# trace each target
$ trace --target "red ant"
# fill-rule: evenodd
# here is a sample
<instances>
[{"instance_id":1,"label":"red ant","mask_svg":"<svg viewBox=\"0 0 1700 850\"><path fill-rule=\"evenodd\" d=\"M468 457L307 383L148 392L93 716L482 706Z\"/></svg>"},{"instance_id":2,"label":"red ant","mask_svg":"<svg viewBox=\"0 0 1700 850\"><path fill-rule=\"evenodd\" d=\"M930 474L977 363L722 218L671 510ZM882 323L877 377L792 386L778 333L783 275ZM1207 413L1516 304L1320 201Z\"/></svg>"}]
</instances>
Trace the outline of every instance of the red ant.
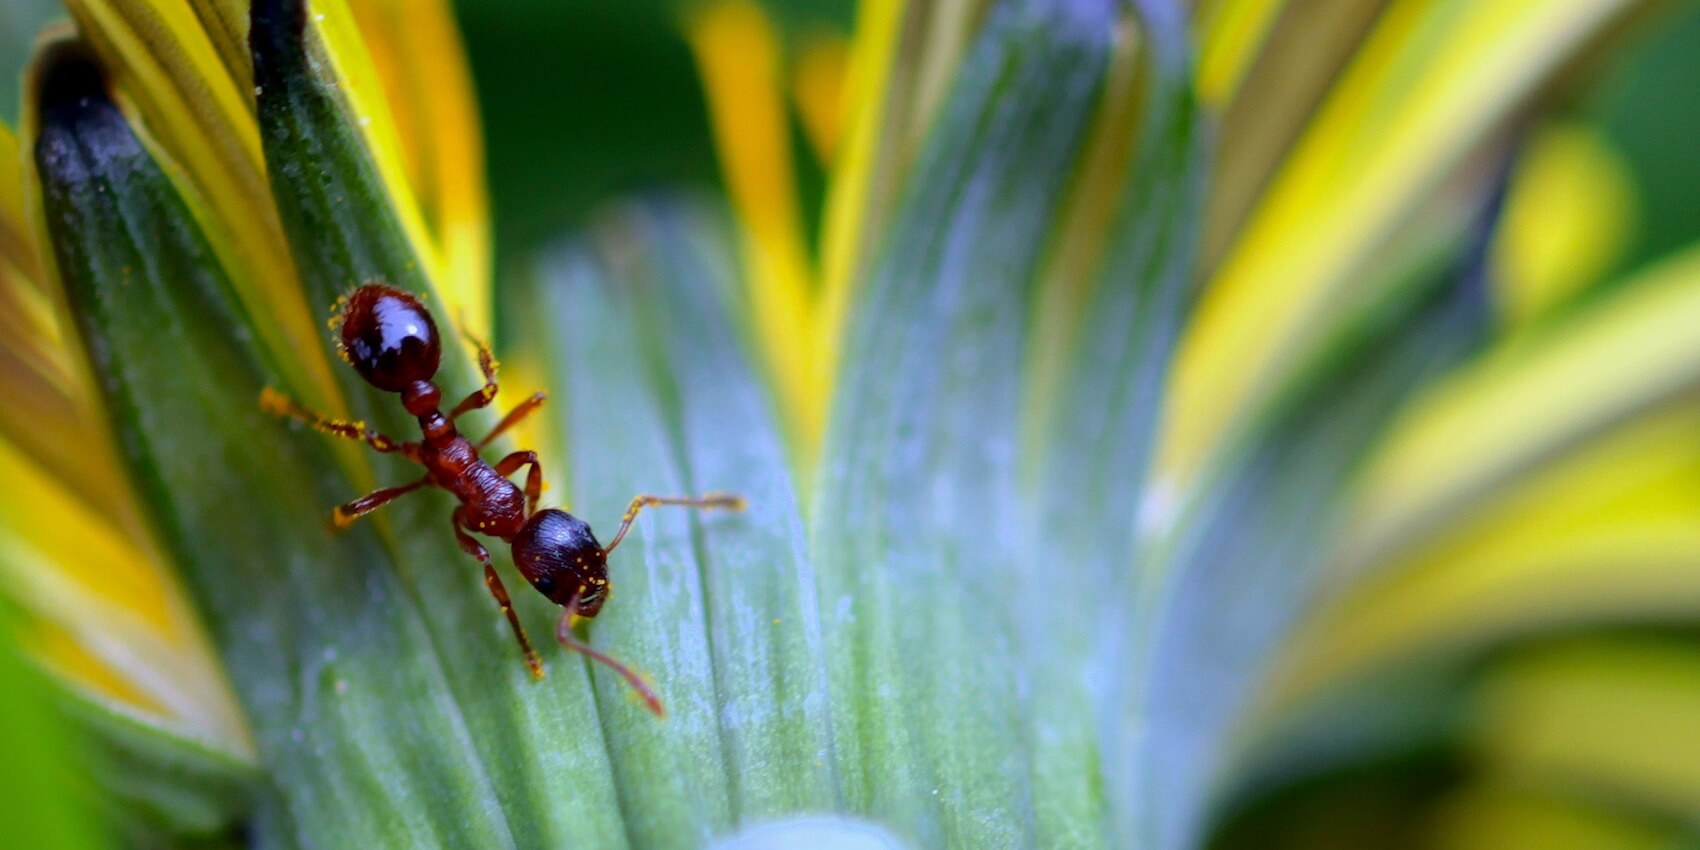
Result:
<instances>
[{"instance_id":1,"label":"red ant","mask_svg":"<svg viewBox=\"0 0 1700 850\"><path fill-rule=\"evenodd\" d=\"M426 476L405 485L381 489L335 508L332 520L339 529L405 494L432 485L451 492L461 503L452 516L458 545L483 564L486 584L508 620L534 679L545 674L486 550L468 531L495 537L509 543L516 568L540 593L564 608L555 633L563 646L603 663L623 677L657 716L663 716L663 706L654 691L629 667L581 642L572 631L580 619L594 618L608 599L607 557L620 544L640 510L647 506L672 505L743 510L744 500L732 494L711 494L698 498L641 495L633 499L609 545L601 546L587 523L560 509L536 510L543 483L541 467L534 451L514 451L491 467L479 453L495 439L543 404L546 395L537 393L515 407L476 445L457 432L455 419L468 411L488 406L497 394L496 363L488 347L479 343L479 363L485 383L444 415L440 410L441 391L432 381L439 367L440 345L433 317L415 297L394 287L374 283L361 286L344 302L340 316L340 352L366 382L381 390L400 394L404 408L419 421L423 440L403 443L368 428L363 422L332 419L310 412L269 388L262 393L261 404L268 412L297 419L329 434L365 442L380 453L397 453L425 467ZM507 477L529 465L523 494Z\"/></svg>"}]
</instances>

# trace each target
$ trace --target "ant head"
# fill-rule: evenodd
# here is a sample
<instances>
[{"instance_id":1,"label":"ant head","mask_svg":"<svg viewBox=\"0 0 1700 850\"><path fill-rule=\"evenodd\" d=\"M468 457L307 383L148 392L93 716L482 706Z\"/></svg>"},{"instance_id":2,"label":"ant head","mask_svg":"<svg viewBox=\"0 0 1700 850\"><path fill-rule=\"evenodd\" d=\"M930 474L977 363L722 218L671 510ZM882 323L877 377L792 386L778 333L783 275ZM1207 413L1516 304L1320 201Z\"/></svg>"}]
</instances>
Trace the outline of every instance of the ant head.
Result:
<instances>
[{"instance_id":1,"label":"ant head","mask_svg":"<svg viewBox=\"0 0 1700 850\"><path fill-rule=\"evenodd\" d=\"M512 553L517 568L536 589L558 605L567 606L575 593L580 593L577 613L584 617L594 617L606 601L609 587L606 568L606 554L587 523L559 509L544 509L533 514L512 541Z\"/></svg>"},{"instance_id":2,"label":"ant head","mask_svg":"<svg viewBox=\"0 0 1700 850\"><path fill-rule=\"evenodd\" d=\"M428 381L436 374L440 359L440 345L435 324L430 314L414 296L397 288L381 284L364 284L350 296L342 312L340 333L343 352L348 360L368 383L386 392L399 392L418 382Z\"/></svg>"}]
</instances>

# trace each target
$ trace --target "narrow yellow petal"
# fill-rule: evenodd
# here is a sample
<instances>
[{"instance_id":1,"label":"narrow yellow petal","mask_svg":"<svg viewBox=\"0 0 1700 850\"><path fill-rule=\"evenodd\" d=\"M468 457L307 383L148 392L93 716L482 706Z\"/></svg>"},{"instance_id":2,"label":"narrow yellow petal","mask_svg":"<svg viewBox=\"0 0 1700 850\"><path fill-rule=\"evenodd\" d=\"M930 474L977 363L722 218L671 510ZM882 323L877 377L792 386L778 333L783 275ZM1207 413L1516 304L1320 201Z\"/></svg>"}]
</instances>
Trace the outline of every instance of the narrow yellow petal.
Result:
<instances>
[{"instance_id":1,"label":"narrow yellow petal","mask_svg":"<svg viewBox=\"0 0 1700 850\"><path fill-rule=\"evenodd\" d=\"M1546 795L1530 789L1526 783L1484 781L1449 796L1441 803L1428 829L1432 850L1506 850L1510 848L1540 848L1544 850L1661 850L1680 845L1678 830L1633 817L1606 803L1594 807L1556 790Z\"/></svg>"},{"instance_id":2,"label":"narrow yellow petal","mask_svg":"<svg viewBox=\"0 0 1700 850\"><path fill-rule=\"evenodd\" d=\"M791 77L791 89L794 103L803 127L818 158L823 163L832 163L842 135L848 54L848 45L842 36L829 32L818 32L807 37L798 51Z\"/></svg>"},{"instance_id":3,"label":"narrow yellow petal","mask_svg":"<svg viewBox=\"0 0 1700 850\"><path fill-rule=\"evenodd\" d=\"M885 125L905 6L904 0L867 0L859 4L855 36L851 46L843 98L847 131L836 147L821 233L820 294L821 303L814 332L823 342L827 377L834 377L852 285L866 256L865 243L888 199L890 187L875 185L884 181L881 164L887 159Z\"/></svg>"},{"instance_id":4,"label":"narrow yellow petal","mask_svg":"<svg viewBox=\"0 0 1700 850\"><path fill-rule=\"evenodd\" d=\"M778 35L759 7L749 0L724 0L700 11L686 29L707 94L717 147L734 209L743 228L755 323L795 441L807 456L822 427L830 375L815 324L813 272L797 192L788 117L783 97L783 72Z\"/></svg>"},{"instance_id":5,"label":"narrow yellow petal","mask_svg":"<svg viewBox=\"0 0 1700 850\"><path fill-rule=\"evenodd\" d=\"M1198 96L1206 104L1219 104L1227 100L1238 87L1283 4L1280 0L1223 0L1214 4L1200 25L1199 52L1196 76Z\"/></svg>"},{"instance_id":6,"label":"narrow yellow petal","mask_svg":"<svg viewBox=\"0 0 1700 850\"><path fill-rule=\"evenodd\" d=\"M80 653L50 646L52 656L71 665L60 671L111 699L156 713L236 752L249 751L247 733L208 645L177 584L151 546L110 517L96 512L12 447L0 441L0 474L9 483L4 498L11 508L0 512L0 586L46 629L81 646Z\"/></svg>"},{"instance_id":7,"label":"narrow yellow petal","mask_svg":"<svg viewBox=\"0 0 1700 850\"><path fill-rule=\"evenodd\" d=\"M1498 302L1503 304L1507 320L1514 325L1525 325L1564 303L1605 272L1625 248L1633 228L1634 204L1632 178L1622 156L1594 130L1575 125L1560 125L1545 129L1530 142L1528 151L1513 177L1500 233L1494 249L1494 266L1498 273Z\"/></svg>"},{"instance_id":8,"label":"narrow yellow petal","mask_svg":"<svg viewBox=\"0 0 1700 850\"><path fill-rule=\"evenodd\" d=\"M231 78L241 83L252 79L252 58L247 39L249 11L249 0L189 0L191 6Z\"/></svg>"},{"instance_id":9,"label":"narrow yellow petal","mask_svg":"<svg viewBox=\"0 0 1700 850\"><path fill-rule=\"evenodd\" d=\"M870 242L880 236L906 171L946 94L986 8L985 0L941 0L937 2L908 2L904 0L870 0L860 3L845 92L848 132L833 172L822 232L823 327L835 344L853 281L863 271L861 264L878 249Z\"/></svg>"},{"instance_id":10,"label":"narrow yellow petal","mask_svg":"<svg viewBox=\"0 0 1700 850\"><path fill-rule=\"evenodd\" d=\"M1693 757L1700 749L1700 726L1693 722L1700 710L1700 649L1673 640L1617 638L1570 642L1525 653L1492 672L1484 688L1475 752L1488 770L1526 782L1539 782L1611 798L1635 809L1660 811L1685 817L1700 807L1700 761Z\"/></svg>"},{"instance_id":11,"label":"narrow yellow petal","mask_svg":"<svg viewBox=\"0 0 1700 850\"><path fill-rule=\"evenodd\" d=\"M349 4L343 0L316 0L311 7L309 31L317 37L308 39L321 52L328 64L324 76L336 86L361 132L377 170L388 189L401 226L436 284L440 284L442 263L421 209L418 192L409 179L406 148L386 89ZM469 305L455 304L453 310L466 310Z\"/></svg>"},{"instance_id":12,"label":"narrow yellow petal","mask_svg":"<svg viewBox=\"0 0 1700 850\"><path fill-rule=\"evenodd\" d=\"M48 291L27 210L22 155L12 131L0 124L0 397L7 400L0 408L0 437L21 446L68 486L92 509L114 517L130 516L107 438L92 416L89 400L92 388L67 346L54 299Z\"/></svg>"},{"instance_id":13,"label":"narrow yellow petal","mask_svg":"<svg viewBox=\"0 0 1700 850\"><path fill-rule=\"evenodd\" d=\"M350 6L382 84L396 127L405 169L442 267L436 283L442 296L463 313L461 317L477 335L490 336L491 268L488 201L485 189L482 139L471 78L448 0L368 0Z\"/></svg>"},{"instance_id":14,"label":"narrow yellow petal","mask_svg":"<svg viewBox=\"0 0 1700 850\"><path fill-rule=\"evenodd\" d=\"M1623 0L1399 0L1385 14L1272 184L1208 287L1179 352L1158 467L1161 480L1185 486L1216 451L1234 439L1324 341L1318 331L1345 306L1371 299L1378 280L1376 262L1423 206L1573 53L1635 5Z\"/></svg>"},{"instance_id":15,"label":"narrow yellow petal","mask_svg":"<svg viewBox=\"0 0 1700 850\"><path fill-rule=\"evenodd\" d=\"M22 157L17 137L11 128L0 122L0 258L11 264L24 280L37 287L42 285L43 278L29 223L23 180Z\"/></svg>"},{"instance_id":16,"label":"narrow yellow petal","mask_svg":"<svg viewBox=\"0 0 1700 850\"><path fill-rule=\"evenodd\" d=\"M470 77L451 10L446 0L365 0L351 5L339 0L321 0L312 6L314 28L331 58L338 78L409 234L440 292L457 316L482 337L490 334L490 260L489 217L484 182L482 143ZM248 5L244 0L188 0L214 49L240 87L248 87L252 71L247 43Z\"/></svg>"},{"instance_id":17,"label":"narrow yellow petal","mask_svg":"<svg viewBox=\"0 0 1700 850\"><path fill-rule=\"evenodd\" d=\"M1469 511L1469 520L1393 561L1342 570L1373 569L1371 574L1305 621L1286 652L1270 705L1289 706L1335 683L1415 658L1479 651L1532 633L1593 623L1693 618L1700 610L1700 443L1700 405L1687 403L1612 431L1570 455L1545 461L1535 475Z\"/></svg>"},{"instance_id":18,"label":"narrow yellow petal","mask_svg":"<svg viewBox=\"0 0 1700 850\"><path fill-rule=\"evenodd\" d=\"M1273 20L1255 22L1258 35L1229 50L1207 37L1203 49L1234 55L1231 81L1211 82L1224 90L1211 101L1219 117L1214 167L1202 237L1200 267L1207 277L1217 266L1268 185L1272 175L1306 129L1329 90L1391 0L1307 0L1301 3L1283 3ZM1251 49L1247 55L1232 54L1239 49ZM1212 74L1211 68L1201 68L1201 74ZM1251 0L1237 0L1244 7Z\"/></svg>"},{"instance_id":19,"label":"narrow yellow petal","mask_svg":"<svg viewBox=\"0 0 1700 850\"><path fill-rule=\"evenodd\" d=\"M1428 536L1458 516L1467 516L1482 498L1576 442L1672 398L1700 382L1700 337L1691 332L1691 316L1700 315L1700 250L1698 246L1643 273L1607 301L1537 339L1512 341L1438 386L1393 427L1384 449L1368 464L1363 481L1362 510L1344 547L1348 563L1370 563Z\"/></svg>"}]
</instances>

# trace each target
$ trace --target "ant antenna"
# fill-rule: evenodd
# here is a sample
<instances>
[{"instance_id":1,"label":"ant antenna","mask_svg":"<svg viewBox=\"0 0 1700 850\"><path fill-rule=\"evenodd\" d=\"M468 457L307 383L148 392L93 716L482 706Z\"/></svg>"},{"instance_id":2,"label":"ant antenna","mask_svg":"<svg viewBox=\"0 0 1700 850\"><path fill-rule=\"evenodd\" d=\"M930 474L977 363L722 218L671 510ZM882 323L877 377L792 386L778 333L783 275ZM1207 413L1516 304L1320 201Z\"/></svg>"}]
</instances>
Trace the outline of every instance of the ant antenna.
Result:
<instances>
[{"instance_id":1,"label":"ant antenna","mask_svg":"<svg viewBox=\"0 0 1700 850\"><path fill-rule=\"evenodd\" d=\"M557 625L557 639L565 647L589 657L603 664L621 676L641 698L652 713L659 718L665 718L665 710L659 697L649 685L629 667L579 640L571 631L576 619L583 587L570 598Z\"/></svg>"}]
</instances>

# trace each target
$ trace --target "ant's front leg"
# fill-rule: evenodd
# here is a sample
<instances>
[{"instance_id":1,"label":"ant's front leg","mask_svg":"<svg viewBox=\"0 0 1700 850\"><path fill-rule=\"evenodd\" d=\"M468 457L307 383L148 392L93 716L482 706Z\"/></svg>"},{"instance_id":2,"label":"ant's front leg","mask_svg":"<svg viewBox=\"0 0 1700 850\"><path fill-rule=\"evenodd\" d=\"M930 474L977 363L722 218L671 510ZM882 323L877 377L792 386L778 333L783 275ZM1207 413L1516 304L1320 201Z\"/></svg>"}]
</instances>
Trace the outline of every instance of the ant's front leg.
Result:
<instances>
[{"instance_id":1,"label":"ant's front leg","mask_svg":"<svg viewBox=\"0 0 1700 850\"><path fill-rule=\"evenodd\" d=\"M261 408L271 414L300 421L319 431L348 439L362 440L379 453L401 453L410 460L418 461L419 444L414 442L402 442L366 427L363 422L337 419L326 417L302 407L287 397L267 386L262 390L259 401Z\"/></svg>"},{"instance_id":2,"label":"ant's front leg","mask_svg":"<svg viewBox=\"0 0 1700 850\"><path fill-rule=\"evenodd\" d=\"M542 488L542 471L537 455L534 451L517 451L503 458L495 467L497 472L504 477L510 476L523 466L530 464L525 484L526 512L528 516L535 512Z\"/></svg>"},{"instance_id":3,"label":"ant's front leg","mask_svg":"<svg viewBox=\"0 0 1700 850\"><path fill-rule=\"evenodd\" d=\"M542 679L544 672L539 657L532 647L520 623L504 585L494 568L486 548L466 532L461 509L457 509L453 518L453 525L457 542L464 551L478 559L484 568L487 588L498 603L507 619L524 655L525 662L534 679Z\"/></svg>"},{"instance_id":4,"label":"ant's front leg","mask_svg":"<svg viewBox=\"0 0 1700 850\"><path fill-rule=\"evenodd\" d=\"M486 407L493 401L499 390L497 379L498 364L494 357L488 344L473 337L470 333L465 333L466 337L477 345L479 366L485 382L483 386L465 398L451 410L448 417L452 420L471 410Z\"/></svg>"}]
</instances>

